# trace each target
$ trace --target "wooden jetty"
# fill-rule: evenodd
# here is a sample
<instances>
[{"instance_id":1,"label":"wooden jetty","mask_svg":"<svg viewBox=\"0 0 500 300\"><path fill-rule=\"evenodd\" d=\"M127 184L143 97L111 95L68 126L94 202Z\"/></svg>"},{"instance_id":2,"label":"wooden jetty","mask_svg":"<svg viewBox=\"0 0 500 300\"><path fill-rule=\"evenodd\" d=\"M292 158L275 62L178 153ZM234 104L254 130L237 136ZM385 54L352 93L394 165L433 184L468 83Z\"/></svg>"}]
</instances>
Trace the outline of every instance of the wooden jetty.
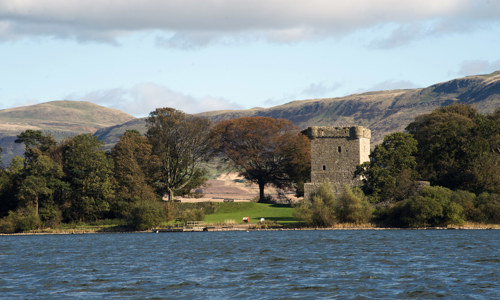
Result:
<instances>
[{"instance_id":1,"label":"wooden jetty","mask_svg":"<svg viewBox=\"0 0 500 300\"><path fill-rule=\"evenodd\" d=\"M153 229L153 232L159 233L162 232L193 232L214 231L245 231L253 228L252 224L243 224L224 226L209 226L205 225L205 222L201 221L189 221L182 225L179 224L165 228L161 228Z\"/></svg>"},{"instance_id":2,"label":"wooden jetty","mask_svg":"<svg viewBox=\"0 0 500 300\"><path fill-rule=\"evenodd\" d=\"M153 231L158 233L161 232L198 232L207 231L207 227L205 226L205 222L201 221L187 221L185 224L181 225L178 224L170 227L164 228L153 229Z\"/></svg>"}]
</instances>

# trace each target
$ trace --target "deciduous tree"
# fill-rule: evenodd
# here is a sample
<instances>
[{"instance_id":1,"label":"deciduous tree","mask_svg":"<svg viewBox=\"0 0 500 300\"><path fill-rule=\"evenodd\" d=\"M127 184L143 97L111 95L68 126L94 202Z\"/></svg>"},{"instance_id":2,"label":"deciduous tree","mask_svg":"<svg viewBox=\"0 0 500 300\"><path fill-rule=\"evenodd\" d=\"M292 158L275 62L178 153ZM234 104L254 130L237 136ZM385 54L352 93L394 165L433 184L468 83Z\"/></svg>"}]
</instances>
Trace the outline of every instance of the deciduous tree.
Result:
<instances>
[{"instance_id":1,"label":"deciduous tree","mask_svg":"<svg viewBox=\"0 0 500 300\"><path fill-rule=\"evenodd\" d=\"M25 166L30 164L36 159L38 155L46 153L57 144L56 140L49 134L45 134L38 130L34 130L28 129L17 136L15 143L25 143Z\"/></svg>"},{"instance_id":2,"label":"deciduous tree","mask_svg":"<svg viewBox=\"0 0 500 300\"><path fill-rule=\"evenodd\" d=\"M363 189L366 194L371 196L372 201L376 202L385 201L397 201L405 199L411 194L415 185L414 181L417 175L415 170L416 164L417 141L409 133L394 133L385 137L383 143L376 146L370 155L370 160L357 167L356 176L362 175L363 181Z\"/></svg>"},{"instance_id":3,"label":"deciduous tree","mask_svg":"<svg viewBox=\"0 0 500 300\"><path fill-rule=\"evenodd\" d=\"M134 203L141 201L153 201L157 198L151 183L154 182L154 176L153 169L158 166L158 158L152 154L152 147L147 138L136 131L129 130L121 137L119 141L113 148L111 152L111 156L114 162L114 175L117 186L115 195L117 207L112 208L117 216L126 217L131 210Z\"/></svg>"},{"instance_id":4,"label":"deciduous tree","mask_svg":"<svg viewBox=\"0 0 500 300\"><path fill-rule=\"evenodd\" d=\"M175 191L179 190L190 184L197 174L199 174L200 162L207 160L214 155L214 148L215 136L211 129L211 123L208 119L192 116L171 108L158 108L146 119L147 129L146 135L152 146L153 154L159 158L160 162L159 168L157 174L157 186L161 192L167 194L169 200L173 200Z\"/></svg>"},{"instance_id":5,"label":"deciduous tree","mask_svg":"<svg viewBox=\"0 0 500 300\"><path fill-rule=\"evenodd\" d=\"M26 176L21 181L18 195L20 200L22 200L33 203L35 215L38 216L39 209L40 205L47 206L53 206L54 201L52 197L53 192L64 184L61 181L63 174L62 167L46 155L39 155L36 159L25 172L26 172Z\"/></svg>"},{"instance_id":6,"label":"deciduous tree","mask_svg":"<svg viewBox=\"0 0 500 300\"><path fill-rule=\"evenodd\" d=\"M268 184L281 188L291 187L295 183L308 177L310 170L310 143L307 137L301 134L296 126L290 120L262 117L245 117L237 119L221 121L215 126L221 139L220 149L224 156L230 160L240 171L244 177L258 184L259 188L259 201L265 201L264 187Z\"/></svg>"},{"instance_id":7,"label":"deciduous tree","mask_svg":"<svg viewBox=\"0 0 500 300\"><path fill-rule=\"evenodd\" d=\"M498 112L491 116L480 115L474 108L464 105L451 105L436 110L429 114L419 116L406 128L418 142L417 159L419 163L417 169L424 179L429 180L434 185L439 185L454 189L464 189L478 193L485 191L500 193L500 126Z\"/></svg>"}]
</instances>

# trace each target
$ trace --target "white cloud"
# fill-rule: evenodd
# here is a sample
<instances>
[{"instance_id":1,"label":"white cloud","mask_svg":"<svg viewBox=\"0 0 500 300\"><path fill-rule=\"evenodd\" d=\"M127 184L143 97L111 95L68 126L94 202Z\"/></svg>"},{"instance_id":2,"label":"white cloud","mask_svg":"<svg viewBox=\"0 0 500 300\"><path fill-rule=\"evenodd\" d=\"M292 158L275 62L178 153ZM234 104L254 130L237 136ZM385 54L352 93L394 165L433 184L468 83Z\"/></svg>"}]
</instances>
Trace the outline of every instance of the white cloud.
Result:
<instances>
[{"instance_id":1,"label":"white cloud","mask_svg":"<svg viewBox=\"0 0 500 300\"><path fill-rule=\"evenodd\" d=\"M62 0L26 0L20 1L0 0L0 40L6 40L20 38L27 36L47 36L59 38L72 38L81 41L89 40L114 43L122 36L139 31L154 30L164 32L165 36L159 40L160 44L172 47L188 48L205 45L225 39L239 39L243 36L253 38L257 37L278 43L285 43L309 39L348 34L361 29L374 28L383 25L393 25L395 29L389 37L385 37L381 42L382 46L396 46L413 38L418 38L425 34L438 34L470 30L489 22L499 22L500 1L478 0L351 0L251 0L245 1L223 0Z\"/></svg>"},{"instance_id":2,"label":"white cloud","mask_svg":"<svg viewBox=\"0 0 500 300\"><path fill-rule=\"evenodd\" d=\"M464 76L469 75L486 74L494 72L500 70L500 59L492 62L485 60L468 60L463 62L462 62L459 70L456 75Z\"/></svg>"},{"instance_id":3,"label":"white cloud","mask_svg":"<svg viewBox=\"0 0 500 300\"><path fill-rule=\"evenodd\" d=\"M312 83L301 92L301 95L303 95L307 97L330 97L329 93L331 93L341 87L341 84L339 83L328 85L323 82L318 82L320 83Z\"/></svg>"},{"instance_id":4,"label":"white cloud","mask_svg":"<svg viewBox=\"0 0 500 300\"><path fill-rule=\"evenodd\" d=\"M289 91L279 97L268 98L264 102L266 106L274 106L290 102L296 100L310 99L317 98L327 98L334 97L333 92L337 91L343 84L338 83L334 83L328 84L324 82L316 82L310 84L304 88L300 91Z\"/></svg>"},{"instance_id":5,"label":"white cloud","mask_svg":"<svg viewBox=\"0 0 500 300\"><path fill-rule=\"evenodd\" d=\"M394 90L401 89L411 89L418 88L420 87L410 81L403 80L401 81L386 80L378 83L366 89L361 89L356 92L361 93L375 91Z\"/></svg>"},{"instance_id":6,"label":"white cloud","mask_svg":"<svg viewBox=\"0 0 500 300\"><path fill-rule=\"evenodd\" d=\"M151 83L137 84L130 89L114 89L94 91L81 96L77 95L69 95L65 99L89 101L101 105L121 110L137 117L147 116L151 111L161 107L171 107L189 113L196 113L215 110L238 109L242 109L239 105L224 99L209 96L198 98L173 91L163 86Z\"/></svg>"}]
</instances>

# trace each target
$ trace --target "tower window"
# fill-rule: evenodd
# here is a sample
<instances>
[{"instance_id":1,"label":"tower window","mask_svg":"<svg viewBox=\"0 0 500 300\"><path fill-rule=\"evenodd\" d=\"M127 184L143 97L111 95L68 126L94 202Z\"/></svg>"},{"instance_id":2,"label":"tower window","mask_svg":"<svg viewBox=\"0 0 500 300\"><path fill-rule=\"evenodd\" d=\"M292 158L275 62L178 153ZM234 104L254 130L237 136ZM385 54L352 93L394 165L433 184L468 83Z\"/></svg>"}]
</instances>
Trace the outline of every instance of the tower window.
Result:
<instances>
[{"instance_id":1,"label":"tower window","mask_svg":"<svg viewBox=\"0 0 500 300\"><path fill-rule=\"evenodd\" d=\"M326 169L326 165L323 165L323 171L327 170Z\"/></svg>"},{"instance_id":2,"label":"tower window","mask_svg":"<svg viewBox=\"0 0 500 300\"><path fill-rule=\"evenodd\" d=\"M338 152L341 153L341 146L338 146Z\"/></svg>"}]
</instances>

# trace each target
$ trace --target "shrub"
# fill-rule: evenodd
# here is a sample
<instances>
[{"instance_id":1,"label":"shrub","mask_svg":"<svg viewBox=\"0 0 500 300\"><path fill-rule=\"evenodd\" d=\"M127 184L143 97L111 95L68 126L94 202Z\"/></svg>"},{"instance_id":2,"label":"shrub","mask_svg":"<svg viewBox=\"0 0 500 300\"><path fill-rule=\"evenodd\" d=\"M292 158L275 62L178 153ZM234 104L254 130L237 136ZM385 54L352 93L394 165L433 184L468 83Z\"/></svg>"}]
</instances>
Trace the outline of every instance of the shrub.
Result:
<instances>
[{"instance_id":1,"label":"shrub","mask_svg":"<svg viewBox=\"0 0 500 300\"><path fill-rule=\"evenodd\" d=\"M491 193L491 194L485 192L476 197L475 205L480 212L480 221L485 223L489 223L500 224L500 194Z\"/></svg>"},{"instance_id":2,"label":"shrub","mask_svg":"<svg viewBox=\"0 0 500 300\"><path fill-rule=\"evenodd\" d=\"M466 220L477 221L481 220L481 211L474 205L475 201L476 195L470 192L461 190L453 191L452 201L458 204L462 207L463 211L463 215Z\"/></svg>"},{"instance_id":3,"label":"shrub","mask_svg":"<svg viewBox=\"0 0 500 300\"><path fill-rule=\"evenodd\" d=\"M17 221L13 215L14 214L11 210L8 215L0 219L0 233L13 233L17 232Z\"/></svg>"},{"instance_id":4,"label":"shrub","mask_svg":"<svg viewBox=\"0 0 500 300\"><path fill-rule=\"evenodd\" d=\"M168 215L169 219L177 219L183 222L190 221L203 221L206 214L212 214L216 212L218 206L217 203L209 202L199 202L197 203L172 203L168 210L169 210Z\"/></svg>"},{"instance_id":5,"label":"shrub","mask_svg":"<svg viewBox=\"0 0 500 300\"><path fill-rule=\"evenodd\" d=\"M338 220L342 222L353 223L359 224L368 222L372 215L372 208L363 192L358 188L352 188L345 186L343 194L339 198L337 202L336 209L336 213Z\"/></svg>"},{"instance_id":6,"label":"shrub","mask_svg":"<svg viewBox=\"0 0 500 300\"><path fill-rule=\"evenodd\" d=\"M265 220L265 221L257 223L255 226L256 229L268 229L272 228L281 227L279 224L271 220Z\"/></svg>"},{"instance_id":7,"label":"shrub","mask_svg":"<svg viewBox=\"0 0 500 300\"><path fill-rule=\"evenodd\" d=\"M56 206L52 205L45 205L41 207L40 206L39 213L40 221L42 222L45 227L49 227L54 228L59 226L62 220L62 213Z\"/></svg>"},{"instance_id":8,"label":"shrub","mask_svg":"<svg viewBox=\"0 0 500 300\"><path fill-rule=\"evenodd\" d=\"M193 209L187 209L183 211L182 212L177 218L178 219L184 223L188 221L203 221L205 217L205 214L203 209L199 208L195 208Z\"/></svg>"},{"instance_id":9,"label":"shrub","mask_svg":"<svg viewBox=\"0 0 500 300\"><path fill-rule=\"evenodd\" d=\"M296 209L296 216L304 221L308 225L313 226L326 227L333 226L337 221L335 210L336 202L332 191L332 187L327 183L321 184L316 192L311 194L310 199L306 199L302 200Z\"/></svg>"},{"instance_id":10,"label":"shrub","mask_svg":"<svg viewBox=\"0 0 500 300\"><path fill-rule=\"evenodd\" d=\"M465 222L464 214L463 211L463 207L459 204L455 202L450 202L444 211L445 219L445 225L451 224L456 225L463 225Z\"/></svg>"},{"instance_id":11,"label":"shrub","mask_svg":"<svg viewBox=\"0 0 500 300\"><path fill-rule=\"evenodd\" d=\"M132 210L128 221L128 225L137 230L145 230L153 228L159 225L163 218L161 208L157 202L145 201L137 203Z\"/></svg>"},{"instance_id":12,"label":"shrub","mask_svg":"<svg viewBox=\"0 0 500 300\"><path fill-rule=\"evenodd\" d=\"M409 227L421 227L436 226L441 224L441 220L443 216L443 209L441 204L437 200L419 195L412 197L408 199L403 207L403 214L401 219L401 223Z\"/></svg>"},{"instance_id":13,"label":"shrub","mask_svg":"<svg viewBox=\"0 0 500 300\"><path fill-rule=\"evenodd\" d=\"M25 232L37 229L39 228L41 223L39 217L34 213L34 209L26 208L22 208L15 211L9 211L8 215L0 220L0 232L5 233L10 233Z\"/></svg>"},{"instance_id":14,"label":"shrub","mask_svg":"<svg viewBox=\"0 0 500 300\"><path fill-rule=\"evenodd\" d=\"M399 224L400 226L415 227L444 226L451 224L460 225L464 223L465 219L462 206L457 202L452 201L454 192L446 188L437 186L431 187L424 187L414 196L392 207L390 217L395 219L395 223ZM462 198L467 199L470 195L461 194Z\"/></svg>"}]
</instances>

